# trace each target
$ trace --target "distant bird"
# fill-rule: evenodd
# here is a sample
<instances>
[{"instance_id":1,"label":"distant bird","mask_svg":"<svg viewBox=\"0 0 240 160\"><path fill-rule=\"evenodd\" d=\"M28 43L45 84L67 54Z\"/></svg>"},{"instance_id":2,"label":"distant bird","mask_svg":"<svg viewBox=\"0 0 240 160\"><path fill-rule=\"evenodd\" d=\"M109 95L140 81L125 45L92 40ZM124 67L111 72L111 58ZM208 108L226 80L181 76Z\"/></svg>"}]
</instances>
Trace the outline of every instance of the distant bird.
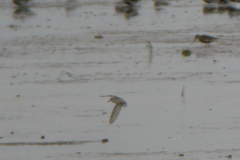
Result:
<instances>
[{"instance_id":1,"label":"distant bird","mask_svg":"<svg viewBox=\"0 0 240 160\"><path fill-rule=\"evenodd\" d=\"M137 2L141 1L139 0L123 0L124 3L131 7L135 6Z\"/></svg>"},{"instance_id":2,"label":"distant bird","mask_svg":"<svg viewBox=\"0 0 240 160\"><path fill-rule=\"evenodd\" d=\"M209 44L208 45L210 46L210 42L211 43L217 40L218 39L220 38L216 38L208 35L196 35L194 40L193 43L194 43L197 38L201 43Z\"/></svg>"},{"instance_id":3,"label":"distant bird","mask_svg":"<svg viewBox=\"0 0 240 160\"><path fill-rule=\"evenodd\" d=\"M218 0L202 0L206 3L218 3L220 1Z\"/></svg>"},{"instance_id":4,"label":"distant bird","mask_svg":"<svg viewBox=\"0 0 240 160\"><path fill-rule=\"evenodd\" d=\"M124 3L130 6L133 6L133 3L129 0L124 0Z\"/></svg>"},{"instance_id":5,"label":"distant bird","mask_svg":"<svg viewBox=\"0 0 240 160\"><path fill-rule=\"evenodd\" d=\"M169 0L154 0L154 6L157 7L164 5L169 5L171 4L167 1Z\"/></svg>"},{"instance_id":6,"label":"distant bird","mask_svg":"<svg viewBox=\"0 0 240 160\"><path fill-rule=\"evenodd\" d=\"M32 0L12 0L14 4L21 6L25 5Z\"/></svg>"},{"instance_id":7,"label":"distant bird","mask_svg":"<svg viewBox=\"0 0 240 160\"><path fill-rule=\"evenodd\" d=\"M203 12L204 14L208 14L215 13L217 9L220 9L216 7L217 6L206 4L208 5L204 5L203 8Z\"/></svg>"},{"instance_id":8,"label":"distant bird","mask_svg":"<svg viewBox=\"0 0 240 160\"><path fill-rule=\"evenodd\" d=\"M108 95L104 96L100 96L103 97L113 97L107 102L111 102L110 101L116 104L114 108L110 117L109 124L112 124L117 118L122 107L127 107L127 102L119 97L112 95Z\"/></svg>"},{"instance_id":9,"label":"distant bird","mask_svg":"<svg viewBox=\"0 0 240 160\"><path fill-rule=\"evenodd\" d=\"M228 4L229 1L227 0L219 0L219 3L222 4Z\"/></svg>"},{"instance_id":10,"label":"distant bird","mask_svg":"<svg viewBox=\"0 0 240 160\"><path fill-rule=\"evenodd\" d=\"M229 0L202 0L206 3L217 3L224 4L228 4ZM235 1L237 0L232 0L234 1ZM230 0L230 1L231 1L231 0Z\"/></svg>"},{"instance_id":11,"label":"distant bird","mask_svg":"<svg viewBox=\"0 0 240 160\"><path fill-rule=\"evenodd\" d=\"M238 3L240 3L240 0L230 0L230 1Z\"/></svg>"}]
</instances>

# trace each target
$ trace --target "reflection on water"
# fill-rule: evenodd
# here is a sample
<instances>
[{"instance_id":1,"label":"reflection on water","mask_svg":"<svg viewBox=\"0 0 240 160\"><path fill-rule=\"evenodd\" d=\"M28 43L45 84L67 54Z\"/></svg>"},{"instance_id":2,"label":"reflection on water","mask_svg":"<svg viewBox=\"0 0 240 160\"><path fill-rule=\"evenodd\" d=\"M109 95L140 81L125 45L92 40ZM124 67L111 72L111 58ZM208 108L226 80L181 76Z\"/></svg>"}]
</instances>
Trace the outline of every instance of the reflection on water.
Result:
<instances>
[{"instance_id":1,"label":"reflection on water","mask_svg":"<svg viewBox=\"0 0 240 160\"><path fill-rule=\"evenodd\" d=\"M115 9L116 13L122 14L121 13L125 14L125 18L127 19L131 19L130 18L138 15L138 11L139 7L135 5L137 4L135 3L139 2L135 0L136 1L122 0L124 1L120 1L116 4Z\"/></svg>"},{"instance_id":2,"label":"reflection on water","mask_svg":"<svg viewBox=\"0 0 240 160\"><path fill-rule=\"evenodd\" d=\"M154 6L155 10L159 11L163 8L160 8L163 6L170 5L170 3L168 1L164 0L154 0Z\"/></svg>"},{"instance_id":3,"label":"reflection on water","mask_svg":"<svg viewBox=\"0 0 240 160\"><path fill-rule=\"evenodd\" d=\"M203 14L207 14L216 13L216 11L217 7L213 5L204 5L203 8Z\"/></svg>"},{"instance_id":4,"label":"reflection on water","mask_svg":"<svg viewBox=\"0 0 240 160\"><path fill-rule=\"evenodd\" d=\"M130 19L130 18L138 15L138 11L137 8L133 7L132 8L128 8L130 9L125 12L125 17L126 19Z\"/></svg>"},{"instance_id":5,"label":"reflection on water","mask_svg":"<svg viewBox=\"0 0 240 160\"><path fill-rule=\"evenodd\" d=\"M220 5L206 4L208 5L204 5L203 8L203 14L207 15L210 14L215 14L213 13L221 14L227 12L228 12L230 18L231 17L240 15L240 10L237 8L229 4L224 5Z\"/></svg>"},{"instance_id":6,"label":"reflection on water","mask_svg":"<svg viewBox=\"0 0 240 160\"><path fill-rule=\"evenodd\" d=\"M121 14L121 13L125 14L125 18L127 19L131 19L130 18L138 15L139 4L138 6L137 3L138 2L140 1L138 0L122 0L118 2L117 3L115 7L116 14L117 13ZM158 11L162 10L162 6L166 6L171 4L166 0L153 0L154 5L154 9L157 11Z\"/></svg>"},{"instance_id":7,"label":"reflection on water","mask_svg":"<svg viewBox=\"0 0 240 160\"><path fill-rule=\"evenodd\" d=\"M227 11L229 11L228 14L230 18L231 18L235 16L240 16L240 9L234 8L232 8Z\"/></svg>"},{"instance_id":8,"label":"reflection on water","mask_svg":"<svg viewBox=\"0 0 240 160\"><path fill-rule=\"evenodd\" d=\"M220 7L219 5L217 9L218 13L220 13L221 14L228 11L229 7L232 7L228 5L220 5Z\"/></svg>"},{"instance_id":9,"label":"reflection on water","mask_svg":"<svg viewBox=\"0 0 240 160\"><path fill-rule=\"evenodd\" d=\"M152 51L153 53L153 47L151 41L148 40L146 41L148 45L147 46L149 49L149 63L151 64L153 57Z\"/></svg>"},{"instance_id":10,"label":"reflection on water","mask_svg":"<svg viewBox=\"0 0 240 160\"><path fill-rule=\"evenodd\" d=\"M26 6L19 6L13 13L13 18L15 19L19 19L24 20L25 18L29 18L35 15L35 13Z\"/></svg>"},{"instance_id":11,"label":"reflection on water","mask_svg":"<svg viewBox=\"0 0 240 160\"><path fill-rule=\"evenodd\" d=\"M72 14L70 13L73 12L77 7L81 6L81 4L79 5L76 0L67 0L65 4L65 9L67 17L68 17Z\"/></svg>"},{"instance_id":12,"label":"reflection on water","mask_svg":"<svg viewBox=\"0 0 240 160\"><path fill-rule=\"evenodd\" d=\"M72 10L76 9L77 3L77 1L75 0L70 0L66 1L65 5L65 9L67 12Z\"/></svg>"}]
</instances>

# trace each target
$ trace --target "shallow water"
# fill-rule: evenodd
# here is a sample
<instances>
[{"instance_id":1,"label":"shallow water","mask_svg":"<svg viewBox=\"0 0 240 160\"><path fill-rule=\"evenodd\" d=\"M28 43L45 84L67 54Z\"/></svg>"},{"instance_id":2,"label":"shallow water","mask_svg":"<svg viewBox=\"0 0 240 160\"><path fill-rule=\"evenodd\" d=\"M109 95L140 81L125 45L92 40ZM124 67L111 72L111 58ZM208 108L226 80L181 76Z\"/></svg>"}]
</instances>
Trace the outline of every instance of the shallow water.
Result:
<instances>
[{"instance_id":1,"label":"shallow water","mask_svg":"<svg viewBox=\"0 0 240 160\"><path fill-rule=\"evenodd\" d=\"M232 154L232 159L239 159L239 129L240 117L238 112L240 103L239 94L240 71L239 66L239 40L240 38L238 9L233 12L227 9L219 11L219 5L208 6L202 1L169 1L170 5L155 8L153 1L141 0L132 12L126 9L116 10L119 1L96 0L86 1L62 1L58 0L46 1L31 1L27 10L22 11L9 1L1 1L0 28L1 36L0 43L1 49L0 53L1 57L0 62L1 86L0 143L11 143L18 142L31 143L36 142L36 146L29 145L19 146L6 146L0 144L1 158L6 159L118 159L223 159ZM112 125L108 123L114 104L108 102L109 98L100 95L116 95L127 101L128 107L122 109L116 121ZM192 43L195 34L207 34L220 38L209 47L198 42ZM53 143L59 141L90 141L91 143L68 145L56 145L39 146L38 143ZM153 58L148 55L147 39L151 41L153 48ZM190 49L192 53L191 57L183 57L181 53L182 49ZM100 143L103 138L109 139L108 143ZM206 7L212 7L211 13L207 11ZM184 85L184 97L180 96ZM93 38L102 34L102 39ZM46 139L40 139L43 134ZM185 154L181 158L178 154ZM232 5L238 7L238 3Z\"/></svg>"}]
</instances>

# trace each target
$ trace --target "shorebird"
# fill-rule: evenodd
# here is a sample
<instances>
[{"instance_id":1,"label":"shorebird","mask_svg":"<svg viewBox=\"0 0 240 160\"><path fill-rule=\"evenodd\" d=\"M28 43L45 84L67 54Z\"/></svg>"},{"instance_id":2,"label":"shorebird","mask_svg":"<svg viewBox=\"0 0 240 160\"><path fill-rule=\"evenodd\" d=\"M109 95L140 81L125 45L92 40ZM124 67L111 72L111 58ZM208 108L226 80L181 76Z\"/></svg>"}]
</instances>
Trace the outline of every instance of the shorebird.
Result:
<instances>
[{"instance_id":1,"label":"shorebird","mask_svg":"<svg viewBox=\"0 0 240 160\"><path fill-rule=\"evenodd\" d=\"M124 0L124 3L132 7L133 5L133 3L129 0Z\"/></svg>"},{"instance_id":2,"label":"shorebird","mask_svg":"<svg viewBox=\"0 0 240 160\"><path fill-rule=\"evenodd\" d=\"M202 0L206 3L215 3L219 2L219 0Z\"/></svg>"},{"instance_id":3,"label":"shorebird","mask_svg":"<svg viewBox=\"0 0 240 160\"><path fill-rule=\"evenodd\" d=\"M240 3L240 0L230 0L230 1L238 3Z\"/></svg>"},{"instance_id":4,"label":"shorebird","mask_svg":"<svg viewBox=\"0 0 240 160\"><path fill-rule=\"evenodd\" d=\"M113 97L107 102L111 102L110 101L116 104L114 108L110 117L109 124L112 124L117 118L122 107L127 107L127 102L119 97L112 95L108 95L104 96L100 96L103 97Z\"/></svg>"},{"instance_id":5,"label":"shorebird","mask_svg":"<svg viewBox=\"0 0 240 160\"><path fill-rule=\"evenodd\" d=\"M219 0L219 3L222 4L228 4L229 1L227 0Z\"/></svg>"},{"instance_id":6,"label":"shorebird","mask_svg":"<svg viewBox=\"0 0 240 160\"><path fill-rule=\"evenodd\" d=\"M136 3L140 1L138 0L123 0L124 3L131 7L135 6Z\"/></svg>"},{"instance_id":7,"label":"shorebird","mask_svg":"<svg viewBox=\"0 0 240 160\"><path fill-rule=\"evenodd\" d=\"M220 38L216 38L208 35L195 35L195 38L193 42L194 43L197 38L201 43L202 43L208 44L210 47L210 43L211 43L217 40L218 39Z\"/></svg>"},{"instance_id":8,"label":"shorebird","mask_svg":"<svg viewBox=\"0 0 240 160\"><path fill-rule=\"evenodd\" d=\"M165 5L169 5L170 3L166 0L154 0L154 5L155 7Z\"/></svg>"},{"instance_id":9,"label":"shorebird","mask_svg":"<svg viewBox=\"0 0 240 160\"><path fill-rule=\"evenodd\" d=\"M14 4L21 6L25 5L30 1L32 0L12 0Z\"/></svg>"},{"instance_id":10,"label":"shorebird","mask_svg":"<svg viewBox=\"0 0 240 160\"><path fill-rule=\"evenodd\" d=\"M206 3L215 3L226 4L230 1L228 0L202 0ZM232 1L237 1L235 0L229 0Z\"/></svg>"}]
</instances>

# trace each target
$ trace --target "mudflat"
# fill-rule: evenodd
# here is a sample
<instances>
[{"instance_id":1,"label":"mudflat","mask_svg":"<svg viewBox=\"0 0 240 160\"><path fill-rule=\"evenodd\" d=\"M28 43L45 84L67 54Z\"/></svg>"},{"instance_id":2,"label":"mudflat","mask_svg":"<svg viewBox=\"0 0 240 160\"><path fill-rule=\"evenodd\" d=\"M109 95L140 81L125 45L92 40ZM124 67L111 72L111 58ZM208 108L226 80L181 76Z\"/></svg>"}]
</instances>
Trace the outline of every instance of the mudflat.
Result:
<instances>
[{"instance_id":1,"label":"mudflat","mask_svg":"<svg viewBox=\"0 0 240 160\"><path fill-rule=\"evenodd\" d=\"M48 159L131 159L168 159L205 160L234 158L239 160L240 88L240 59L239 55L240 35L240 17L238 3L220 4L207 4L203 1L195 0L168 1L159 5L153 1L143 0L130 7L120 1L96 0L33 0L23 7L16 6L10 1L0 1L0 76L0 98L1 102L0 123L0 145L1 153L0 158L9 160L18 159L22 160L31 159L39 160ZM124 99L128 103L127 107L121 110L114 124L109 124L109 120L114 104L107 103L103 95L115 95ZM211 43L210 47L197 41L193 43L196 34L204 34L219 38L216 42ZM181 55L183 50L187 50L188 56Z\"/></svg>"}]
</instances>

